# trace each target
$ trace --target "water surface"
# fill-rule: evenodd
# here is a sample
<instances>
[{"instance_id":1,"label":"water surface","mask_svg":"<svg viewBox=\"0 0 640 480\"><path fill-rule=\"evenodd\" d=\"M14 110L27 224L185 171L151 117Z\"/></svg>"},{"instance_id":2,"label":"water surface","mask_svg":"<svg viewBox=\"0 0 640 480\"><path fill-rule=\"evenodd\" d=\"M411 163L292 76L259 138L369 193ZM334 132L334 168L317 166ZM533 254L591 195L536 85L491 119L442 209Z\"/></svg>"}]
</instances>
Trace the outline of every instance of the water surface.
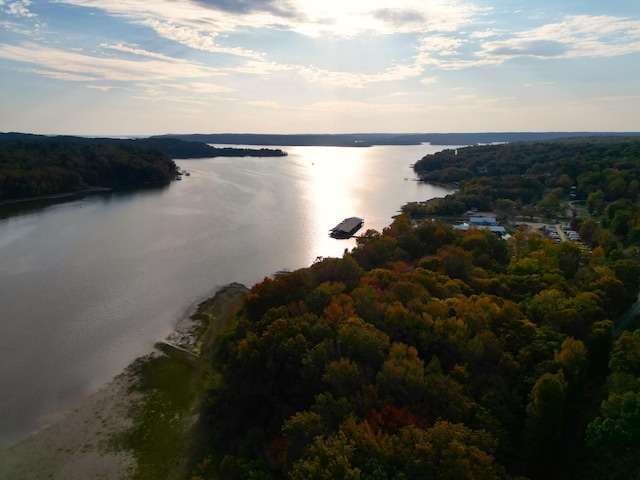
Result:
<instances>
[{"instance_id":1,"label":"water surface","mask_svg":"<svg viewBox=\"0 0 640 480\"><path fill-rule=\"evenodd\" d=\"M100 387L137 357L150 351L154 342L164 338L187 312L218 288L233 281L250 285L279 270L307 267L319 256L338 256L355 245L355 241L330 239L327 231L348 216L364 217L365 227L381 231L404 203L445 196L448 190L415 182L409 165L426 154L446 148L423 145L362 148L322 147L287 147L288 158L224 158L176 160L177 164L192 175L161 189L91 196L26 212L0 220L0 428L0 444L6 444L48 423L84 396Z\"/></svg>"}]
</instances>

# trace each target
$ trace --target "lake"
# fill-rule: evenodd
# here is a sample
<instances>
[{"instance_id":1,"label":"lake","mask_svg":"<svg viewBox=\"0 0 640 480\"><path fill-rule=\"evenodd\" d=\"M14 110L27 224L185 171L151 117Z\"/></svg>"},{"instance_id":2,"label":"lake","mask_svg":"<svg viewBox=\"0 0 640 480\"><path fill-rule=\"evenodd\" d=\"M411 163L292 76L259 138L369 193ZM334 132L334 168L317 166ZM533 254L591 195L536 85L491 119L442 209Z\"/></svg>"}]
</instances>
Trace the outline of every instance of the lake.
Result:
<instances>
[{"instance_id":1,"label":"lake","mask_svg":"<svg viewBox=\"0 0 640 480\"><path fill-rule=\"evenodd\" d=\"M340 256L356 242L329 238L328 231L346 217L357 216L365 218L364 229L384 229L404 203L444 196L452 191L415 181L410 165L425 155L449 147L424 145L416 146L379 146L368 148L319 147L281 147L290 153L284 158L224 158L175 160L178 165L191 174L162 189L96 195L39 208L21 207L21 211L0 221L0 440L2 446L48 424L88 394L101 387L136 358L149 352L155 342L168 336L178 321L222 286L235 281L249 286L280 270L291 270L309 266L317 257Z\"/></svg>"}]
</instances>

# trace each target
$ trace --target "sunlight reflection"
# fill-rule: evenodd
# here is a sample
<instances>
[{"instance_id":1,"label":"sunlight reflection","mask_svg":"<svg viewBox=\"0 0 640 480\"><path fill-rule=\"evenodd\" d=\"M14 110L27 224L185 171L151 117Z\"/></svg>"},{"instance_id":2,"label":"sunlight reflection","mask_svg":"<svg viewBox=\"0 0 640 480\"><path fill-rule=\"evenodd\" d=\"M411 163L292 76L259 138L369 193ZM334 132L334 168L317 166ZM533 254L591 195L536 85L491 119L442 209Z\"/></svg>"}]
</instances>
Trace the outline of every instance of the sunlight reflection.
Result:
<instances>
[{"instance_id":1,"label":"sunlight reflection","mask_svg":"<svg viewBox=\"0 0 640 480\"><path fill-rule=\"evenodd\" d=\"M361 205L362 199L358 197L357 192L354 186L361 182L360 173L364 169L362 164L366 156L366 149L356 148L347 149L338 147L305 147L301 161L301 165L307 173L309 181L307 195L309 214L313 216L315 227L318 231L312 237L318 242L315 249L319 252L331 252L331 255L340 256L346 248L352 248L355 244L354 239L344 240L337 240L329 237L329 230L347 217L355 216L364 217ZM295 149L290 153L297 154Z\"/></svg>"}]
</instances>

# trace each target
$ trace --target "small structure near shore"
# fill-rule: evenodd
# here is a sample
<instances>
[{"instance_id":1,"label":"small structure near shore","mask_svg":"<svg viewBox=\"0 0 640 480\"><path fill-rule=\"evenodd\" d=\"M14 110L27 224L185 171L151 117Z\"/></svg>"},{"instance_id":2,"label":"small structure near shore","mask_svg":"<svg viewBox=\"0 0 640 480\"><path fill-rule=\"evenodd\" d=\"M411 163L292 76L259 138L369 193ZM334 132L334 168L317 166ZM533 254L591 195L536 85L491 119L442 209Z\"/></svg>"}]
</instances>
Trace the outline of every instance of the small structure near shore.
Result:
<instances>
[{"instance_id":1,"label":"small structure near shore","mask_svg":"<svg viewBox=\"0 0 640 480\"><path fill-rule=\"evenodd\" d=\"M330 235L334 238L349 238L363 226L364 219L359 217L350 217L345 219L337 225L330 230Z\"/></svg>"},{"instance_id":2,"label":"small structure near shore","mask_svg":"<svg viewBox=\"0 0 640 480\"><path fill-rule=\"evenodd\" d=\"M470 216L469 223L474 226L497 226L497 221L496 217L488 216Z\"/></svg>"}]
</instances>

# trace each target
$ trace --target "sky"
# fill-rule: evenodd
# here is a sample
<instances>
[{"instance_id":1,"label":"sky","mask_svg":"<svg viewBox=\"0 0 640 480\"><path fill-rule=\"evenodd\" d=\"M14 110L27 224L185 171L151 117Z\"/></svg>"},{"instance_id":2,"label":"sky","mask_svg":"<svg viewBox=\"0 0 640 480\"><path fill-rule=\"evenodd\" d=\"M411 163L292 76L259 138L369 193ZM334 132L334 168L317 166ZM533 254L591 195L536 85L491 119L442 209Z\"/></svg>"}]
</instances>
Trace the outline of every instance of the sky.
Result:
<instances>
[{"instance_id":1,"label":"sky","mask_svg":"<svg viewBox=\"0 0 640 480\"><path fill-rule=\"evenodd\" d=\"M0 131L98 136L188 133L379 133L526 131L640 131L640 0L392 0L0 0Z\"/></svg>"}]
</instances>

